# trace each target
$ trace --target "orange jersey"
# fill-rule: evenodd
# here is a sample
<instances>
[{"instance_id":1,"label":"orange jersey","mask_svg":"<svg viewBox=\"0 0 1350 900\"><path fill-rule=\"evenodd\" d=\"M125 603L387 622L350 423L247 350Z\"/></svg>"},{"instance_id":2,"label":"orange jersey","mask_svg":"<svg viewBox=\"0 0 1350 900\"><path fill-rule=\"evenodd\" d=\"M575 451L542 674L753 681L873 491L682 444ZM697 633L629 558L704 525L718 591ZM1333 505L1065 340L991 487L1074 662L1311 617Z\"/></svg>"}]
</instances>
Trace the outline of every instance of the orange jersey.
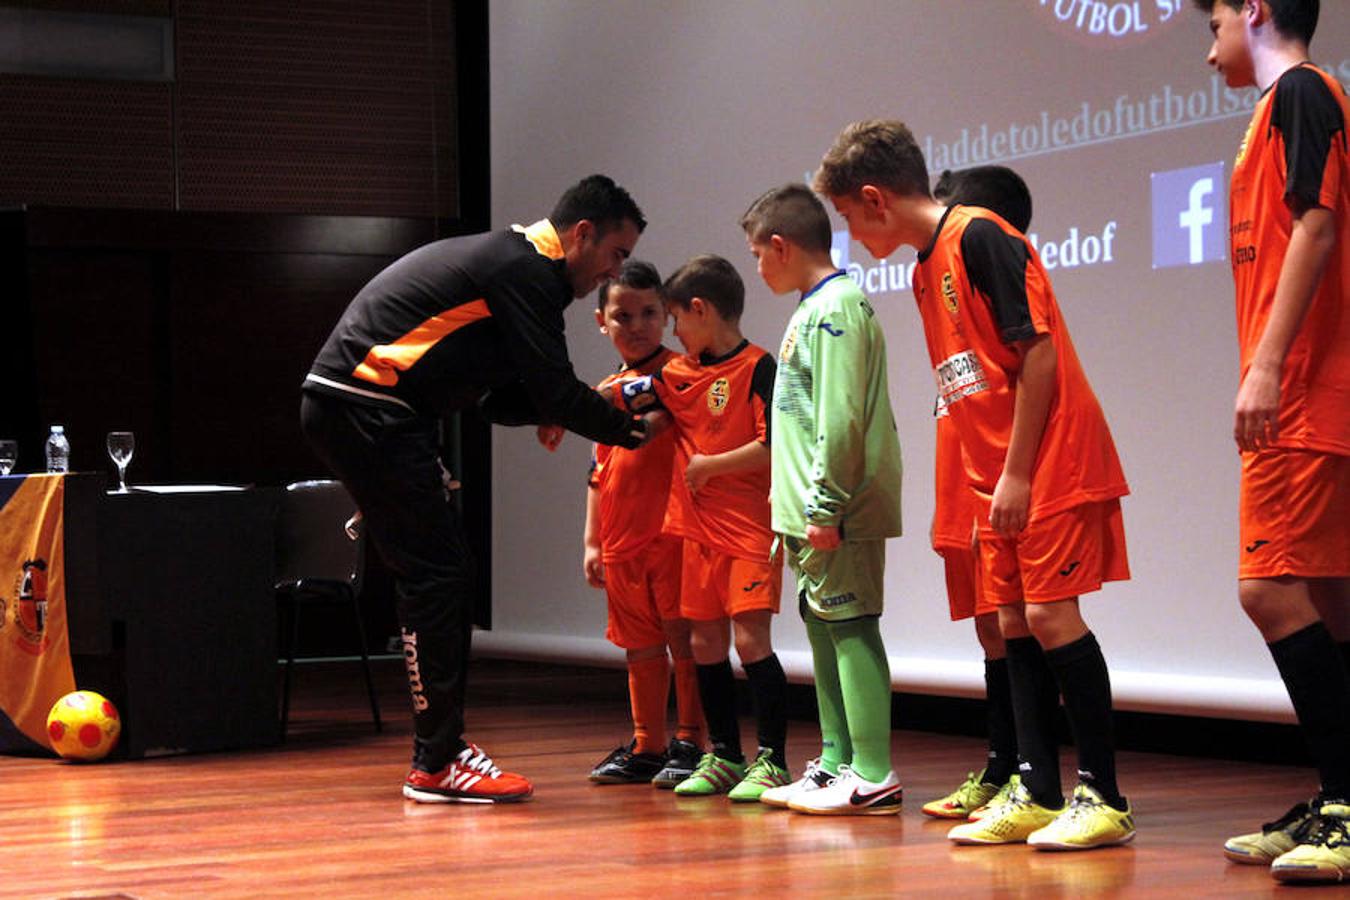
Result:
<instances>
[{"instance_id":1,"label":"orange jersey","mask_svg":"<svg viewBox=\"0 0 1350 900\"><path fill-rule=\"evenodd\" d=\"M991 495L1001 474L1011 435L1019 359L1015 344L1039 334L1049 334L1056 352L1055 391L1032 473L1030 517L1044 516L1084 503L1110 500L1129 492L1104 415L1079 362L1041 260L1026 238L993 213L979 207L953 206L944 213L930 245L920 252L914 275L914 291L938 385L940 402L945 404L961 443L968 482L980 495Z\"/></svg>"},{"instance_id":2,"label":"orange jersey","mask_svg":"<svg viewBox=\"0 0 1350 900\"><path fill-rule=\"evenodd\" d=\"M932 544L935 549L969 549L972 543L973 525L976 515L976 504L962 457L961 443L953 422L943 406L939 405L936 420L935 473L935 509L933 523Z\"/></svg>"},{"instance_id":3,"label":"orange jersey","mask_svg":"<svg viewBox=\"0 0 1350 900\"><path fill-rule=\"evenodd\" d=\"M694 495L684 485L683 475L692 454L712 455L732 450L752 441L769 442L769 415L775 369L773 355L745 340L728 354L719 358L675 356L654 375L647 386L675 420L675 477L671 490L666 529L734 557L752 560L768 560L772 539L769 499L770 471L767 464L763 469L714 477Z\"/></svg>"},{"instance_id":4,"label":"orange jersey","mask_svg":"<svg viewBox=\"0 0 1350 900\"><path fill-rule=\"evenodd\" d=\"M1282 374L1278 446L1350 455L1350 237L1350 176L1348 172L1346 124L1350 109L1345 92L1336 79L1308 63L1287 70L1259 100L1235 162L1230 193L1231 253L1236 289L1236 304L1241 373L1244 377L1269 318L1292 227L1291 204L1325 207L1335 214L1336 241L1303 322L1287 353Z\"/></svg>"},{"instance_id":5,"label":"orange jersey","mask_svg":"<svg viewBox=\"0 0 1350 900\"><path fill-rule=\"evenodd\" d=\"M642 448L631 450L616 446L596 444L593 451L589 485L599 491L599 529L603 562L608 563L622 561L642 550L650 541L662 533L668 501L673 485L675 442L671 431L658 436ZM653 373L675 355L672 350L662 347L654 354L631 368L626 366L600 383L596 389L610 397L625 382Z\"/></svg>"}]
</instances>

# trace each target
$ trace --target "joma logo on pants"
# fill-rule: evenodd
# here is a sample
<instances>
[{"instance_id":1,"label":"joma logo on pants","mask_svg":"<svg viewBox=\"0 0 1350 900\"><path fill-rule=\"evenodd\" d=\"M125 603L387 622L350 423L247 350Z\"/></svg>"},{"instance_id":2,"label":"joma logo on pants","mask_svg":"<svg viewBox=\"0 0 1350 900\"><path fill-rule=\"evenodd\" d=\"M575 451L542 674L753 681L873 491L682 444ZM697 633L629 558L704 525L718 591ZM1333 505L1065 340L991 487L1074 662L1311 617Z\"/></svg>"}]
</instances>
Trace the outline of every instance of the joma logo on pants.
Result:
<instances>
[{"instance_id":1,"label":"joma logo on pants","mask_svg":"<svg viewBox=\"0 0 1350 900\"><path fill-rule=\"evenodd\" d=\"M401 637L405 661L414 709L419 712L429 708L420 674L417 647L417 634L401 628Z\"/></svg>"}]
</instances>

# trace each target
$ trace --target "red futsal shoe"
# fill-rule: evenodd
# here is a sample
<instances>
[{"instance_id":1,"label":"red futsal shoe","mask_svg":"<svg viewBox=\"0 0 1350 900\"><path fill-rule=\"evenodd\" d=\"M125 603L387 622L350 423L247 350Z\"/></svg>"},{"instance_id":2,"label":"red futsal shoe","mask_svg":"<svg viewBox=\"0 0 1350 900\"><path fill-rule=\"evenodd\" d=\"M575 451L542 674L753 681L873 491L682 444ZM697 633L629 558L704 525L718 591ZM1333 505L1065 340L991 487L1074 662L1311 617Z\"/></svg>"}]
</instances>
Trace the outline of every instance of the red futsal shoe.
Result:
<instances>
[{"instance_id":1,"label":"red futsal shoe","mask_svg":"<svg viewBox=\"0 0 1350 900\"><path fill-rule=\"evenodd\" d=\"M429 773L416 769L411 770L401 790L405 798L424 803L487 803L524 801L534 793L531 783L524 776L500 770L489 756L471 742L446 767L435 773Z\"/></svg>"}]
</instances>

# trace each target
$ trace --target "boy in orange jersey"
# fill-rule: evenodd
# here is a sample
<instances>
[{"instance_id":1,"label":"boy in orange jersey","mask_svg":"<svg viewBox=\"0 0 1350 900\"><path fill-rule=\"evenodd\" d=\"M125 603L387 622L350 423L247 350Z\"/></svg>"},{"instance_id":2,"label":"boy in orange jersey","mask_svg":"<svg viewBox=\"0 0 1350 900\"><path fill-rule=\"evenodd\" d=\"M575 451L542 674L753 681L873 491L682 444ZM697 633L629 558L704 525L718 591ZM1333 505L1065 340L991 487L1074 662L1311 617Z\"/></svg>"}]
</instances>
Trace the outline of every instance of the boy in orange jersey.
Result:
<instances>
[{"instance_id":1,"label":"boy in orange jersey","mask_svg":"<svg viewBox=\"0 0 1350 900\"><path fill-rule=\"evenodd\" d=\"M1240 603L1267 643L1311 750L1322 782L1317 796L1257 832L1232 838L1225 845L1226 856L1241 863L1270 864L1273 877L1283 881L1341 882L1350 878L1350 682L1345 661L1350 659L1350 164L1346 130L1350 104L1338 79L1307 61L1320 7L1316 0L1213 0L1195 4L1207 14L1214 39L1208 57L1232 88L1257 86L1262 92L1235 160L1230 193L1230 229L1240 355L1240 385L1235 403L1234 437L1241 453L1238 572Z\"/></svg>"},{"instance_id":2,"label":"boy in orange jersey","mask_svg":"<svg viewBox=\"0 0 1350 900\"><path fill-rule=\"evenodd\" d=\"M616 749L590 772L590 780L600 783L649 783L669 789L692 774L700 758L703 726L695 666L690 647L688 622L679 615L682 539L664 532L665 511L671 488L675 448L673 434L667 430L638 451L595 444L588 484L582 572L591 586L605 589L608 603L607 639L626 650L634 733L631 742ZM596 319L602 333L610 337L624 364L617 373L603 380L597 389L611 394L615 386L657 370L676 354L661 344L667 317L658 271L650 263L628 259L616 279L601 284ZM674 660L678 723L675 739L666 747L665 724L670 678L667 647Z\"/></svg>"},{"instance_id":3,"label":"boy in orange jersey","mask_svg":"<svg viewBox=\"0 0 1350 900\"><path fill-rule=\"evenodd\" d=\"M1020 757L1019 782L983 819L954 827L948 837L958 843L988 844L1026 841L1040 849L1084 849L1126 843L1135 835L1130 806L1117 789L1110 682L1102 651L1080 614L1078 596L1129 576L1119 500L1128 490L1104 416L1077 358L1040 258L1027 239L995 214L976 207L944 207L931 197L925 160L909 129L900 122L875 120L847 126L824 157L814 182L848 224L851 235L879 259L905 244L919 250L913 286L941 396L959 436L967 477L976 496L983 589L999 607L1000 629L1005 639ZM1064 698L1078 749L1079 783L1068 806L1062 800L1054 725L1056 684Z\"/></svg>"},{"instance_id":4,"label":"boy in orange jersey","mask_svg":"<svg viewBox=\"0 0 1350 900\"><path fill-rule=\"evenodd\" d=\"M988 740L986 764L980 772L971 772L964 783L952 793L923 805L923 813L938 818L964 819L999 799L1012 789L1017 766L1017 745L1005 643L999 629L997 606L980 590L979 565L973 530L977 510L962 463L959 437L940 396L935 408L936 437L935 458L935 506L931 536L932 546L943 558L952 621L973 617L976 634L984 654ZM979 166L957 172L944 171L933 188L934 198L943 203L984 207L998 214L1018 231L1025 233L1031 220L1032 202L1028 187L1018 174L1005 166ZM1048 705L1058 701L1047 698Z\"/></svg>"},{"instance_id":5,"label":"boy in orange jersey","mask_svg":"<svg viewBox=\"0 0 1350 900\"><path fill-rule=\"evenodd\" d=\"M756 801L765 790L789 782L786 766L786 677L771 644L770 624L779 607L781 564L772 552L769 500L769 414L775 369L773 356L745 340L738 326L744 303L744 286L734 267L723 258L709 255L692 258L665 282L664 293L686 355L674 358L652 376L623 384L626 405L637 410L658 402L672 415L675 426L677 483L672 487L667 529L684 538L680 612L691 624L691 641L711 746L692 775L674 788L678 795L728 794L733 801ZM754 699L760 748L755 759L747 763L741 748L734 681L729 659L731 632Z\"/></svg>"}]
</instances>

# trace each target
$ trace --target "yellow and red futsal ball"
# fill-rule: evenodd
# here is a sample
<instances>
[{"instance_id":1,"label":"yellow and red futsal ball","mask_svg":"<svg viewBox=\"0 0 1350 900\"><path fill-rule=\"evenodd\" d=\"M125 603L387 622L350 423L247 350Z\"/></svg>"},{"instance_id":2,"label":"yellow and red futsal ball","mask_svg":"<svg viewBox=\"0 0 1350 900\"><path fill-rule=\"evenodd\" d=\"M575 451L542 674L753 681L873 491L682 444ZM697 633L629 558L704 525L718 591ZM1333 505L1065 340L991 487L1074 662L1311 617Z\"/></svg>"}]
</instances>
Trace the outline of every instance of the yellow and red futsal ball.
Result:
<instances>
[{"instance_id":1,"label":"yellow and red futsal ball","mask_svg":"<svg viewBox=\"0 0 1350 900\"><path fill-rule=\"evenodd\" d=\"M52 747L62 758L85 761L101 760L115 747L122 729L118 710L109 700L96 692L80 690L67 694L54 704L47 718L47 734Z\"/></svg>"}]
</instances>

